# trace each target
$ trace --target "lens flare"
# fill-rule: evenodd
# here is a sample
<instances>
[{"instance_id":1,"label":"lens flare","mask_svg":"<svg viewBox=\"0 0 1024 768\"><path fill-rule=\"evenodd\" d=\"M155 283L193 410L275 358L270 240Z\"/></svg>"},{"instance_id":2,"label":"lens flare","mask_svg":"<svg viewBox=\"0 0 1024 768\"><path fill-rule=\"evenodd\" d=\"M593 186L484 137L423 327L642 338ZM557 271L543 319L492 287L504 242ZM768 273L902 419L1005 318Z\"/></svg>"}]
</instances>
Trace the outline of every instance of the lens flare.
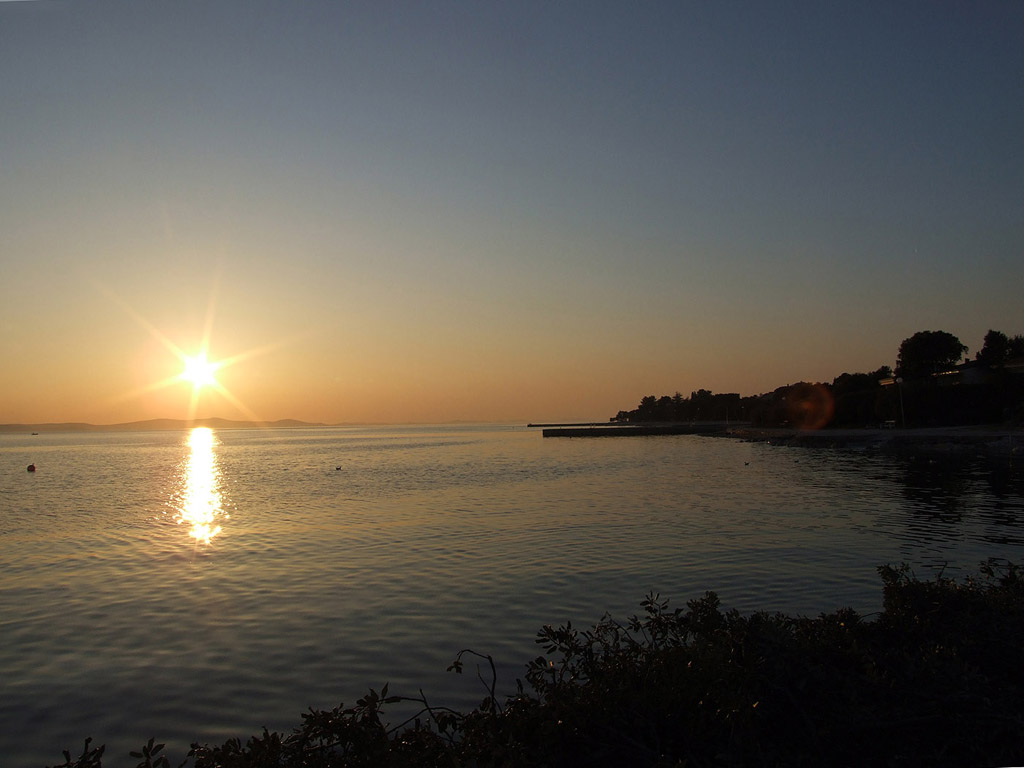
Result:
<instances>
[{"instance_id":1,"label":"lens flare","mask_svg":"<svg viewBox=\"0 0 1024 768\"><path fill-rule=\"evenodd\" d=\"M834 414L835 404L831 393L822 385L806 383L800 383L790 388L786 403L787 415L791 424L799 429L814 430L821 429L829 424Z\"/></svg>"}]
</instances>

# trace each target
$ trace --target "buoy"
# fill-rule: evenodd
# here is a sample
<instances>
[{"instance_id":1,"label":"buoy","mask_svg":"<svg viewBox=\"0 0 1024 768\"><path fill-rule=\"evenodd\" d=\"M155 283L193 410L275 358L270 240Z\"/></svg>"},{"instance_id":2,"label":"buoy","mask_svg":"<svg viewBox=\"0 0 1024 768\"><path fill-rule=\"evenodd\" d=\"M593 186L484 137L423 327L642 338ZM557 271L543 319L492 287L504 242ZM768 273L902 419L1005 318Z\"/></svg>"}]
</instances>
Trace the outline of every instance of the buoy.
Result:
<instances>
[{"instance_id":1,"label":"buoy","mask_svg":"<svg viewBox=\"0 0 1024 768\"><path fill-rule=\"evenodd\" d=\"M29 472L35 472L37 467L33 464L29 464L31 465L28 465L27 470Z\"/></svg>"}]
</instances>

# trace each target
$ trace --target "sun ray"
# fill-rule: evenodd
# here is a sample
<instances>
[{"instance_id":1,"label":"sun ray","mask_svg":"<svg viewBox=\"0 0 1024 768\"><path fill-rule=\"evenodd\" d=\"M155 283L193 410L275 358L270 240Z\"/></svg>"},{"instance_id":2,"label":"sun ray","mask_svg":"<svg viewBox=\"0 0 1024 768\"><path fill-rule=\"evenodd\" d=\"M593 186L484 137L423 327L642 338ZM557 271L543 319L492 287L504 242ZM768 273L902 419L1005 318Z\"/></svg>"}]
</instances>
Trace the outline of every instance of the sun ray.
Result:
<instances>
[{"instance_id":1,"label":"sun ray","mask_svg":"<svg viewBox=\"0 0 1024 768\"><path fill-rule=\"evenodd\" d=\"M214 385L219 394L229 401L233 405L246 416L248 420L262 424L266 423L264 419L246 406L243 402L236 397L226 388L218 382Z\"/></svg>"},{"instance_id":2,"label":"sun ray","mask_svg":"<svg viewBox=\"0 0 1024 768\"><path fill-rule=\"evenodd\" d=\"M158 341L173 354L180 359L184 357L184 351L176 345L164 334L117 295L97 280L92 280L94 286L115 303L153 336Z\"/></svg>"},{"instance_id":3,"label":"sun ray","mask_svg":"<svg viewBox=\"0 0 1024 768\"><path fill-rule=\"evenodd\" d=\"M187 421L195 421L204 389L215 391L249 420L259 423L265 423L264 419L247 406L217 378L217 372L244 361L269 353L286 345L289 339L268 344L219 359L211 359L209 352L216 312L217 280L212 290L204 322L203 334L197 353L189 355L144 317L123 300L99 282L93 280L94 285L125 312L180 361L182 368L179 373L112 398L110 402L118 402L139 397L148 393L178 385L189 385L191 389L187 410Z\"/></svg>"},{"instance_id":4,"label":"sun ray","mask_svg":"<svg viewBox=\"0 0 1024 768\"><path fill-rule=\"evenodd\" d=\"M306 331L297 333L283 339L241 352L231 356L223 358L218 361L221 367L228 367L252 358L264 355L285 347L290 344L315 333L313 328Z\"/></svg>"},{"instance_id":5,"label":"sun ray","mask_svg":"<svg viewBox=\"0 0 1024 768\"><path fill-rule=\"evenodd\" d=\"M162 380L157 381L115 396L110 397L107 401L110 405L138 398L145 394L167 388L181 382L180 374L175 374Z\"/></svg>"}]
</instances>

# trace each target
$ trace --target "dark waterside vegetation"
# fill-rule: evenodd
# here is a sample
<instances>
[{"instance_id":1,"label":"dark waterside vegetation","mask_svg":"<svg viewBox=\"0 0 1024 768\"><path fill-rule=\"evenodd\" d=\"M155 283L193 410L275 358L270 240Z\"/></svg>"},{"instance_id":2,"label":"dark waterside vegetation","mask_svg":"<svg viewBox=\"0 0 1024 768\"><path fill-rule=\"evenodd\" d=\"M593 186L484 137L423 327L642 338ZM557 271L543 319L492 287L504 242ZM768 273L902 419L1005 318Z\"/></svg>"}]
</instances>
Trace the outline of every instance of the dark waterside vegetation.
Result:
<instances>
[{"instance_id":1,"label":"dark waterside vegetation","mask_svg":"<svg viewBox=\"0 0 1024 768\"><path fill-rule=\"evenodd\" d=\"M715 421L751 422L754 426L808 429L882 426L931 427L1024 422L1024 335L1009 336L991 329L985 336L984 345L973 360L961 360L967 349L956 336L943 331L921 331L904 340L898 349L896 371L885 365L866 373L842 373L830 383L798 382L761 395L742 397L737 393L715 394L703 388L686 397L677 391L673 396L645 396L632 411L620 411L610 421L624 423Z\"/></svg>"},{"instance_id":2,"label":"dark waterside vegetation","mask_svg":"<svg viewBox=\"0 0 1024 768\"><path fill-rule=\"evenodd\" d=\"M1024 763L1024 571L1006 562L988 561L974 578L917 580L906 567L882 567L883 611L869 618L847 609L813 618L723 610L713 592L676 609L654 595L642 602L643 613L621 623L607 616L590 629L545 626L536 638L544 653L529 665L515 695L499 700L491 658L468 650L460 652L450 669L479 675L485 696L480 706L468 713L433 707L422 693L413 699L372 690L353 706L307 712L292 733L268 732L211 746L194 744L182 766L201 768L317 768L361 766L848 766L992 766ZM177 766L152 739L129 759L115 759L108 764L158 768ZM105 751L88 741L78 758L66 752L61 768L101 768ZM399 724L389 724L391 713L414 703L420 712Z\"/></svg>"}]
</instances>

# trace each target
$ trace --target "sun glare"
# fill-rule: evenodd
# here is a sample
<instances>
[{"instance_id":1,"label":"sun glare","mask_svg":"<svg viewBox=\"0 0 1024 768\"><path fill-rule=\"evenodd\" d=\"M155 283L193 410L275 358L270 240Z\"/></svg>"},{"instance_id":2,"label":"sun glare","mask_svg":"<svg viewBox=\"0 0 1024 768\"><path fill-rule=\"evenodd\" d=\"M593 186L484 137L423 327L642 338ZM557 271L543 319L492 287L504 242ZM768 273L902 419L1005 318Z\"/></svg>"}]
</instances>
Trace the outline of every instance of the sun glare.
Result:
<instances>
[{"instance_id":1,"label":"sun glare","mask_svg":"<svg viewBox=\"0 0 1024 768\"><path fill-rule=\"evenodd\" d=\"M209 389L251 421L262 422L261 418L248 407L218 379L217 375L221 370L276 349L284 343L280 341L215 360L208 359L208 352L213 323L216 291L211 296L203 336L195 355L188 355L163 332L102 284L95 282L96 287L124 310L180 361L182 367L179 373L171 373L167 378L149 383L139 388L116 397L115 401L133 398L158 390L184 384L189 386L191 393L188 404L187 417L189 421L195 419L200 411L200 403L207 397Z\"/></svg>"},{"instance_id":2,"label":"sun glare","mask_svg":"<svg viewBox=\"0 0 1024 768\"><path fill-rule=\"evenodd\" d=\"M194 388L199 389L205 386L217 386L216 372L221 364L208 360L205 351L195 356L187 356L183 357L184 368L180 376L184 380L192 383Z\"/></svg>"},{"instance_id":3,"label":"sun glare","mask_svg":"<svg viewBox=\"0 0 1024 768\"><path fill-rule=\"evenodd\" d=\"M198 542L208 545L221 530L218 520L226 517L220 490L220 476L215 453L216 439L212 430L208 428L196 428L191 431L188 442L190 449L185 475L185 485L177 522L191 525L189 535Z\"/></svg>"}]
</instances>

